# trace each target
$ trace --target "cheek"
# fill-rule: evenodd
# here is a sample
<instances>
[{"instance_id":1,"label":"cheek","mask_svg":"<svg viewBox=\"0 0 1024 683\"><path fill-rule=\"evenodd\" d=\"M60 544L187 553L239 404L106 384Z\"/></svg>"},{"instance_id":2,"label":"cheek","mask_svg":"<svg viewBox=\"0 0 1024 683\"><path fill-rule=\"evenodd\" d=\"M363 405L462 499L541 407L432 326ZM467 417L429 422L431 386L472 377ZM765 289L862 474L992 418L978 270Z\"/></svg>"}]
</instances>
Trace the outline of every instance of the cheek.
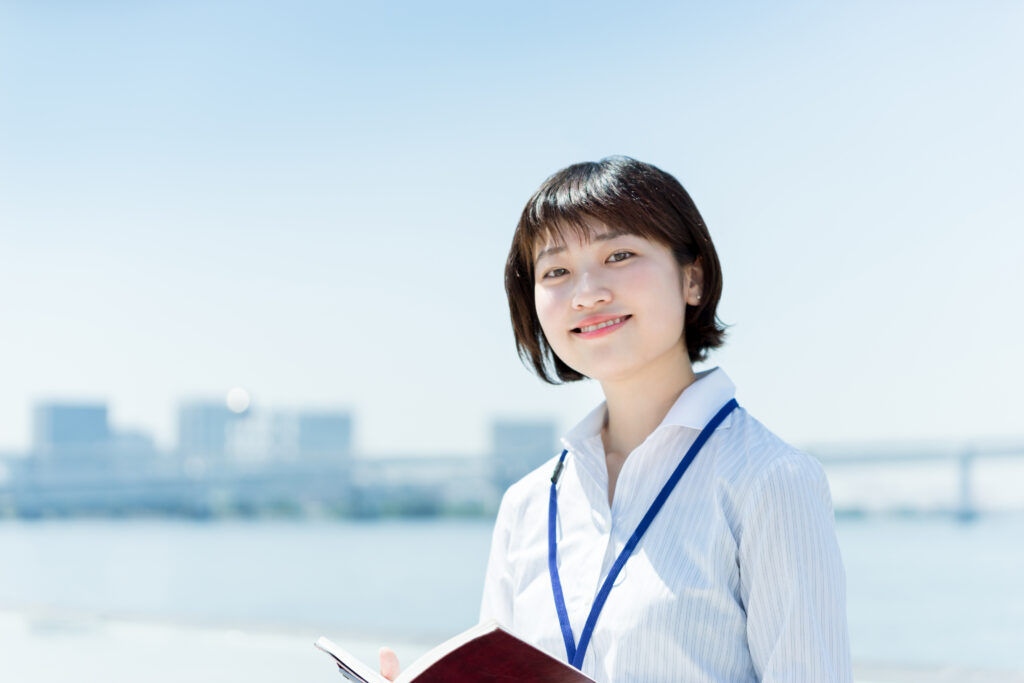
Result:
<instances>
[{"instance_id":1,"label":"cheek","mask_svg":"<svg viewBox=\"0 0 1024 683\"><path fill-rule=\"evenodd\" d=\"M559 300L551 288L536 287L534 292L535 300L535 308L541 327L545 334L550 340L553 331L558 328L559 324L557 313L559 309Z\"/></svg>"},{"instance_id":2,"label":"cheek","mask_svg":"<svg viewBox=\"0 0 1024 683\"><path fill-rule=\"evenodd\" d=\"M685 317L685 304L682 281L674 270L653 270L637 273L636 290L652 293L651 295L643 298L642 303L648 311L650 318L656 321L659 329L671 334L682 334Z\"/></svg>"}]
</instances>

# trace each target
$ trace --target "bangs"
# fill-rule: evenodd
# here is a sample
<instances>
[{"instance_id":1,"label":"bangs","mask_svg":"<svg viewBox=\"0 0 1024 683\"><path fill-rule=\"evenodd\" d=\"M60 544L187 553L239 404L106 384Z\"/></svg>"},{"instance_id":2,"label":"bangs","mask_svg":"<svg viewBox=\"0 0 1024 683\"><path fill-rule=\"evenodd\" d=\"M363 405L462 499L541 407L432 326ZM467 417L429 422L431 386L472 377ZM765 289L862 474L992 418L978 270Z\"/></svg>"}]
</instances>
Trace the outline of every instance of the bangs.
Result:
<instances>
[{"instance_id":1,"label":"bangs","mask_svg":"<svg viewBox=\"0 0 1024 683\"><path fill-rule=\"evenodd\" d=\"M670 246L671 238L666 224L645 199L647 195L641 183L627 181L624 174L615 172L616 158L600 163L591 162L573 165L550 177L527 202L521 217L517 236L521 259L532 266L536 250L547 245L564 246L570 237L582 242L589 242L593 233L592 224L597 222L616 232L635 235Z\"/></svg>"}]
</instances>

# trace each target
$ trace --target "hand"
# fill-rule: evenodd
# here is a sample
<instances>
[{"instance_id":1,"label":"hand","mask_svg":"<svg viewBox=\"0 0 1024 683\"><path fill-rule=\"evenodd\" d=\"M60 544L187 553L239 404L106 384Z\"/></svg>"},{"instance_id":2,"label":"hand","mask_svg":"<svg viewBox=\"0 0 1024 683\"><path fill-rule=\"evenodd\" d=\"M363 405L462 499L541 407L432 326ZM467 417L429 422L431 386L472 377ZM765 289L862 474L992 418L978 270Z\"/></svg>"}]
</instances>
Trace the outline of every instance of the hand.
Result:
<instances>
[{"instance_id":1,"label":"hand","mask_svg":"<svg viewBox=\"0 0 1024 683\"><path fill-rule=\"evenodd\" d=\"M399 674L400 670L400 665L397 656L394 651L386 647L382 647L379 652L380 666L380 672L382 676L392 682Z\"/></svg>"}]
</instances>

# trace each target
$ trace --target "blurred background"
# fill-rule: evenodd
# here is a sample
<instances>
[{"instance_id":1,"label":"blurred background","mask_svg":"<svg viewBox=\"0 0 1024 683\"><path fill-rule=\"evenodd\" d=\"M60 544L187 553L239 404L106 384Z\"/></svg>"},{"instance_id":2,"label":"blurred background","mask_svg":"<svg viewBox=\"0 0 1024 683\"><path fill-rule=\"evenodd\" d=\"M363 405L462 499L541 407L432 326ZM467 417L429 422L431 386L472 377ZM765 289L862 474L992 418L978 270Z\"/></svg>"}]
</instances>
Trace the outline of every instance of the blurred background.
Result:
<instances>
[{"instance_id":1,"label":"blurred background","mask_svg":"<svg viewBox=\"0 0 1024 683\"><path fill-rule=\"evenodd\" d=\"M310 644L324 634L373 662L378 644L393 644L405 662L475 622L494 512L504 486L556 454L558 436L601 400L597 385L546 386L521 366L514 349L502 284L504 259L520 209L543 178L569 163L625 153L674 173L701 207L726 274L720 316L730 327L728 343L704 364L726 368L745 407L779 435L821 459L830 478L847 575L851 641L859 681L1024 680L1024 428L1021 423L1024 167L1024 6L1019 2L706 3L230 2L0 2L0 673L9 681L106 680L338 680L329 661Z\"/></svg>"}]
</instances>

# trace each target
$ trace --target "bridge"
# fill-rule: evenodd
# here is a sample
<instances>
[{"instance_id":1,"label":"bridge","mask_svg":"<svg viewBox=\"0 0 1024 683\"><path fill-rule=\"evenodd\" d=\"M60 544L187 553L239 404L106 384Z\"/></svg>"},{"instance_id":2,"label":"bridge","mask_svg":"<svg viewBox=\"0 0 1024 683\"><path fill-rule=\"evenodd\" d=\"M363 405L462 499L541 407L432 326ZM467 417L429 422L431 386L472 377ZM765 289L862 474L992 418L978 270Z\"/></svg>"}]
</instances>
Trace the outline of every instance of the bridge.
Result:
<instances>
[{"instance_id":1,"label":"bridge","mask_svg":"<svg viewBox=\"0 0 1024 683\"><path fill-rule=\"evenodd\" d=\"M1018 467L1005 468L1013 480L1005 482L1008 489L1014 480L1017 484L1013 487L1020 493L1015 509L1024 510L1024 443L991 443L942 444L942 445L890 445L830 446L812 447L805 449L820 460L834 487L845 476L859 472L885 470L907 465L948 465L955 477L956 485L955 500L943 509L933 511L951 514L961 520L968 521L975 518L980 512L976 480L979 467L1001 462L1019 464L1019 472L1014 472ZM852 512L858 509L837 505L837 512ZM908 511L905 501L895 501L898 509Z\"/></svg>"}]
</instances>

